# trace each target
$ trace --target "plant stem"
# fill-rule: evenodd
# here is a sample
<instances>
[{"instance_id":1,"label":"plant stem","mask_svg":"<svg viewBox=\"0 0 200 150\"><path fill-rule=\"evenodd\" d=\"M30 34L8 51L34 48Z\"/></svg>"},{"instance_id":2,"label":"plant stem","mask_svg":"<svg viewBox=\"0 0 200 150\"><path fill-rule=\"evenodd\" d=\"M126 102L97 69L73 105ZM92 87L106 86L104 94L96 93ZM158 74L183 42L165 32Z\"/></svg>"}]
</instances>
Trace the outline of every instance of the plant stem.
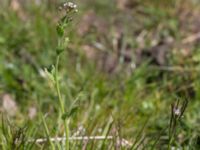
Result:
<instances>
[{"instance_id":1,"label":"plant stem","mask_svg":"<svg viewBox=\"0 0 200 150\"><path fill-rule=\"evenodd\" d=\"M60 86L58 76L58 68L60 57L60 55L58 54L56 59L55 74L55 84L56 90L58 97L60 105L62 115L65 114L64 103L63 99L62 98L60 90ZM66 150L69 150L69 121L71 120L67 119L62 120L64 121L65 135L66 136L65 147Z\"/></svg>"},{"instance_id":2,"label":"plant stem","mask_svg":"<svg viewBox=\"0 0 200 150\"><path fill-rule=\"evenodd\" d=\"M42 120L45 130L48 141L50 143L51 147L52 150L55 150L54 144L53 143L50 139L50 135L49 130L47 126L46 122L43 116L42 115Z\"/></svg>"},{"instance_id":3,"label":"plant stem","mask_svg":"<svg viewBox=\"0 0 200 150\"><path fill-rule=\"evenodd\" d=\"M169 140L168 146L168 150L170 150L172 139L171 137Z\"/></svg>"},{"instance_id":4,"label":"plant stem","mask_svg":"<svg viewBox=\"0 0 200 150\"><path fill-rule=\"evenodd\" d=\"M58 75L58 68L60 57L60 55L57 55L56 61L55 72L55 82L56 90L58 97L61 109L61 112L64 113L65 113L63 100L61 95L59 82Z\"/></svg>"}]
</instances>

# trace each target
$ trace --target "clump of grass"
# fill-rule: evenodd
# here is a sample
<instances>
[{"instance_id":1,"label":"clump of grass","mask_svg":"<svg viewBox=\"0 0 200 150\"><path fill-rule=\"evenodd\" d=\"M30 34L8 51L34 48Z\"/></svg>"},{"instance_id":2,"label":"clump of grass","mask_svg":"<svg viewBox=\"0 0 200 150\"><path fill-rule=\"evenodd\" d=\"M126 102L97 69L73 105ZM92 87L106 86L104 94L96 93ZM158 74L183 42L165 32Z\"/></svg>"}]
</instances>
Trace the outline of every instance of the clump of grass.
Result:
<instances>
[{"instance_id":1,"label":"clump of grass","mask_svg":"<svg viewBox=\"0 0 200 150\"><path fill-rule=\"evenodd\" d=\"M172 143L174 139L176 132L177 127L178 129L178 124L180 121L185 111L188 104L188 100L186 100L181 104L180 105L180 100L178 99L177 103L172 104L171 107L171 114L169 128L169 137L168 150L170 150Z\"/></svg>"},{"instance_id":2,"label":"clump of grass","mask_svg":"<svg viewBox=\"0 0 200 150\"><path fill-rule=\"evenodd\" d=\"M31 150L33 147L35 143L34 141L30 142L29 140L28 142L28 126L18 127L14 126L9 119L9 118L2 115L0 127L0 147L2 150L21 149L26 149Z\"/></svg>"}]
</instances>

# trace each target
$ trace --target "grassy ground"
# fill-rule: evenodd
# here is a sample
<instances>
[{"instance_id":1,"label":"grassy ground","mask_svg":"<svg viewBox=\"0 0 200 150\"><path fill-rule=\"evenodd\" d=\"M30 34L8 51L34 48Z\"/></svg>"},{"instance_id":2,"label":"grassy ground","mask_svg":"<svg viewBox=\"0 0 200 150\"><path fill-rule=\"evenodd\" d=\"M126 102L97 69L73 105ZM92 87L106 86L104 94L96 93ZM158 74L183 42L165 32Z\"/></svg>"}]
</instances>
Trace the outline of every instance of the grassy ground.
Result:
<instances>
[{"instance_id":1,"label":"grassy ground","mask_svg":"<svg viewBox=\"0 0 200 150\"><path fill-rule=\"evenodd\" d=\"M181 1L160 2L156 1L138 1L125 5L114 1L98 0L91 0L77 1L79 11L74 17L72 23L65 29L70 40L68 47L62 54L58 70L61 95L64 100L65 114L61 111L56 89L43 70L56 63L56 50L58 37L56 33L56 26L60 16L57 8L58 4L52 0L52 3L44 2L37 5L32 2L8 5L6 1L1 1L0 22L0 108L1 115L0 128L0 149L64 149L66 142L51 142L50 138L63 137L65 132L63 115L70 119L69 127L70 137L96 136L105 136L100 140L70 140L70 149L171 149L200 150L200 94L200 80L199 75L200 55L199 38L190 40L191 37L196 37L196 33L200 32L199 28L200 24L198 16L200 6L199 2ZM40 143L35 140L40 138L48 140ZM124 144L124 140L128 140L129 144Z\"/></svg>"}]
</instances>

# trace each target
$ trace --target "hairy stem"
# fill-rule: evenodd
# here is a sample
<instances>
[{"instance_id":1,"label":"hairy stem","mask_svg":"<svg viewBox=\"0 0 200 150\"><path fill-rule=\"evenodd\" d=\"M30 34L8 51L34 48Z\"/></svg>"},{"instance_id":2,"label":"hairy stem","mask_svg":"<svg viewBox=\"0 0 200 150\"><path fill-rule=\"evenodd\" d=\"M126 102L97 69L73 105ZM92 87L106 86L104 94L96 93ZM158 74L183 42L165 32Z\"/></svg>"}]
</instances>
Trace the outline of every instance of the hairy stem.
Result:
<instances>
[{"instance_id":1,"label":"hairy stem","mask_svg":"<svg viewBox=\"0 0 200 150\"><path fill-rule=\"evenodd\" d=\"M56 61L55 72L55 83L56 91L57 93L60 106L62 115L65 114L64 103L63 99L62 98L60 90L60 86L58 76L58 69L60 57L60 55L57 55ZM68 119L64 119L65 137L66 135L65 148L67 150L69 150L69 119L67 118Z\"/></svg>"}]
</instances>

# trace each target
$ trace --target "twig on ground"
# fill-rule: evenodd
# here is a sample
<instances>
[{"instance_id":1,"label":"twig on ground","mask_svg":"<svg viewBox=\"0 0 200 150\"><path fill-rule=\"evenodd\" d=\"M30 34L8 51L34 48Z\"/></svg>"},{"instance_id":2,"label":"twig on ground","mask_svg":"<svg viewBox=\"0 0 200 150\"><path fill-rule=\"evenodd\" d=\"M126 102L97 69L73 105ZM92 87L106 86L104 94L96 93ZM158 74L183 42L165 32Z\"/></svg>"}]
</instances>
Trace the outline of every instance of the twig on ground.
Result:
<instances>
[{"instance_id":1,"label":"twig on ground","mask_svg":"<svg viewBox=\"0 0 200 150\"><path fill-rule=\"evenodd\" d=\"M69 137L69 141L79 141L84 140L82 141L86 140L84 141L93 140L113 140L114 137L112 136L81 136L77 137ZM66 139L66 137L56 137L52 138L49 138L50 141L53 142L58 142L65 141ZM48 141L49 140L46 138L42 138L34 140L29 140L29 142L34 142L38 144L43 143ZM129 147L133 144L128 141L124 139L123 139L119 142L121 142L122 146Z\"/></svg>"},{"instance_id":2,"label":"twig on ground","mask_svg":"<svg viewBox=\"0 0 200 150\"><path fill-rule=\"evenodd\" d=\"M188 68L180 66L158 66L160 67L157 66L153 68L165 71L178 72L196 72L200 71L200 68L194 67L190 68L186 67Z\"/></svg>"},{"instance_id":3,"label":"twig on ground","mask_svg":"<svg viewBox=\"0 0 200 150\"><path fill-rule=\"evenodd\" d=\"M182 44L187 44L197 41L199 38L200 40L200 32L199 32L195 34L193 34L191 35L182 40Z\"/></svg>"}]
</instances>

